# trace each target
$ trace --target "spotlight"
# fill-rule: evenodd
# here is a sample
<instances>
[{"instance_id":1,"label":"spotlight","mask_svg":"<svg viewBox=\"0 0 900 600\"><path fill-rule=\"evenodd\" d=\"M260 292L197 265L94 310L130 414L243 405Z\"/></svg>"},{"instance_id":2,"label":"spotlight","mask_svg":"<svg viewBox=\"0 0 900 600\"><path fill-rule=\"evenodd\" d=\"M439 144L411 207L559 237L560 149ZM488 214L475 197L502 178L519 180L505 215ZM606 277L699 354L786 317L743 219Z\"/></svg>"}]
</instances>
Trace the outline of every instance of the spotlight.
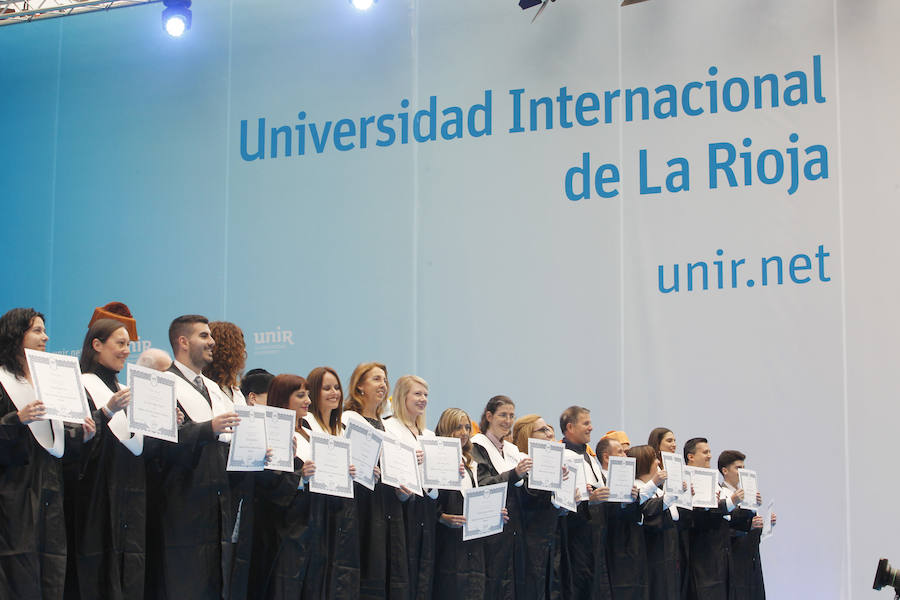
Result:
<instances>
[{"instance_id":1,"label":"spotlight","mask_svg":"<svg viewBox=\"0 0 900 600\"><path fill-rule=\"evenodd\" d=\"M367 10L373 5L375 0L350 0L351 5L358 10L363 11Z\"/></svg>"},{"instance_id":2,"label":"spotlight","mask_svg":"<svg viewBox=\"0 0 900 600\"><path fill-rule=\"evenodd\" d=\"M900 572L896 569L891 568L888 560L883 558L879 560L873 585L873 590L881 590L884 586L889 586L893 587L896 593L895 598L900 598Z\"/></svg>"},{"instance_id":3,"label":"spotlight","mask_svg":"<svg viewBox=\"0 0 900 600\"><path fill-rule=\"evenodd\" d=\"M191 23L192 13L190 9L191 4L191 0L163 0L166 7L162 14L162 19L163 27L170 36L174 37L178 37L182 36L184 32L190 29Z\"/></svg>"}]
</instances>

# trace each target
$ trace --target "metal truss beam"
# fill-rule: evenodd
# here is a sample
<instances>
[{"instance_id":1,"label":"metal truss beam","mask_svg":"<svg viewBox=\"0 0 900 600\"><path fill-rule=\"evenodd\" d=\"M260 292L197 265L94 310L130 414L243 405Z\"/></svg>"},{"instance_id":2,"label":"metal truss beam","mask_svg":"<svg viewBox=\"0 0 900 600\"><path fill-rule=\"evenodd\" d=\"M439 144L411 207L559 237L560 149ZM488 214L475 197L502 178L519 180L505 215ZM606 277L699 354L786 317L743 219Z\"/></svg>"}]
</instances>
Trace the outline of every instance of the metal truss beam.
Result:
<instances>
[{"instance_id":1,"label":"metal truss beam","mask_svg":"<svg viewBox=\"0 0 900 600\"><path fill-rule=\"evenodd\" d=\"M24 23L51 18L70 16L76 14L121 8L137 5L155 3L161 0L0 0L0 26Z\"/></svg>"}]
</instances>

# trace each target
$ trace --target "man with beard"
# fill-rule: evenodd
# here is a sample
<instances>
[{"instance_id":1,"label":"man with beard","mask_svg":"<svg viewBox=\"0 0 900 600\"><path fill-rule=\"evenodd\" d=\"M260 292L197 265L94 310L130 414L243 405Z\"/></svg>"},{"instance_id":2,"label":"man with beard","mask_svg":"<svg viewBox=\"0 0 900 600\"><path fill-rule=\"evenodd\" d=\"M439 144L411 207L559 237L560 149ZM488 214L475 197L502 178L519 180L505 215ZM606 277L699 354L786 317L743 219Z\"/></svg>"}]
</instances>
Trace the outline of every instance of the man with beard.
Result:
<instances>
[{"instance_id":1,"label":"man with beard","mask_svg":"<svg viewBox=\"0 0 900 600\"><path fill-rule=\"evenodd\" d=\"M235 525L226 470L229 436L239 421L230 401L221 394L217 385L202 375L202 369L212 361L212 350L215 344L206 318L199 315L186 315L177 318L170 324L169 337L175 359L167 371L177 376L176 395L179 409L185 414L184 423L179 429L179 443L166 445L151 472L159 500L152 505L154 521L148 524L148 532L155 532L157 563L151 565L151 573L148 577L148 598L214 600L231 597L229 586Z\"/></svg>"}]
</instances>

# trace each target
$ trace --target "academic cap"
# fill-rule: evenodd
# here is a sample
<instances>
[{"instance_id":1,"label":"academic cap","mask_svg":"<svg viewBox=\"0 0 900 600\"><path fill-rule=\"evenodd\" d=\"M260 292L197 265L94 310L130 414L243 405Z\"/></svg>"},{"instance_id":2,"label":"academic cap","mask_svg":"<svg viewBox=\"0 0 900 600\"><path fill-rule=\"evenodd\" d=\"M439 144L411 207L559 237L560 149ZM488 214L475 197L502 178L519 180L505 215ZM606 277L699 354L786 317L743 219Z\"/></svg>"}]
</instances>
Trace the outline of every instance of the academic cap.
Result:
<instances>
[{"instance_id":1,"label":"academic cap","mask_svg":"<svg viewBox=\"0 0 900 600\"><path fill-rule=\"evenodd\" d=\"M98 319L112 319L121 322L125 327L131 340L134 341L138 339L136 326L136 322L127 306L123 303L114 301L106 304L102 307L96 307L88 326L89 329Z\"/></svg>"},{"instance_id":2,"label":"academic cap","mask_svg":"<svg viewBox=\"0 0 900 600\"><path fill-rule=\"evenodd\" d=\"M622 444L626 444L626 443L630 445L630 441L628 437L624 431L610 430L603 437L615 440Z\"/></svg>"}]
</instances>

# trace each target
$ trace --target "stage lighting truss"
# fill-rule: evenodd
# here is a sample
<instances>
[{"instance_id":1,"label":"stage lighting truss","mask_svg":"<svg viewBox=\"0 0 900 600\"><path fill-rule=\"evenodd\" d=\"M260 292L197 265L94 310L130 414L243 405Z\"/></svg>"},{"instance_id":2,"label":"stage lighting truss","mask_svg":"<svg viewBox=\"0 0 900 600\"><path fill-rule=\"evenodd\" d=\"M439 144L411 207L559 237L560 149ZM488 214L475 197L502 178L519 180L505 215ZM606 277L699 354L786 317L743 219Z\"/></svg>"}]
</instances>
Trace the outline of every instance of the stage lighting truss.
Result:
<instances>
[{"instance_id":1,"label":"stage lighting truss","mask_svg":"<svg viewBox=\"0 0 900 600\"><path fill-rule=\"evenodd\" d=\"M156 3L161 0L4 0L0 0L0 26L34 21L43 19L68 16L90 12L120 8L144 4Z\"/></svg>"}]
</instances>

